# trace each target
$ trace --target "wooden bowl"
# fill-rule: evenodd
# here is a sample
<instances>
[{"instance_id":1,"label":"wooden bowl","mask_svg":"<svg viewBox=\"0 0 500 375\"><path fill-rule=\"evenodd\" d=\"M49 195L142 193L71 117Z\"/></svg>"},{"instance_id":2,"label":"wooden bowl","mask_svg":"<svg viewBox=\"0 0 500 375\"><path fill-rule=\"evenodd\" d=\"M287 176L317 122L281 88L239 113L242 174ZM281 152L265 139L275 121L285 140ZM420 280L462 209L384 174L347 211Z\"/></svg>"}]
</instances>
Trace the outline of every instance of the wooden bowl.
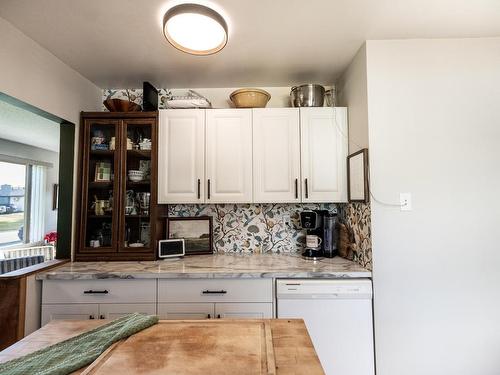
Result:
<instances>
[{"instance_id":1,"label":"wooden bowl","mask_svg":"<svg viewBox=\"0 0 500 375\"><path fill-rule=\"evenodd\" d=\"M240 89L235 91L230 94L230 99L234 104L236 108L264 108L271 97L269 93L263 90L254 88L246 88L244 89Z\"/></svg>"},{"instance_id":2,"label":"wooden bowl","mask_svg":"<svg viewBox=\"0 0 500 375\"><path fill-rule=\"evenodd\" d=\"M103 103L106 108L111 112L138 112L142 110L141 106L133 102L127 101L129 100L115 99L106 99Z\"/></svg>"}]
</instances>

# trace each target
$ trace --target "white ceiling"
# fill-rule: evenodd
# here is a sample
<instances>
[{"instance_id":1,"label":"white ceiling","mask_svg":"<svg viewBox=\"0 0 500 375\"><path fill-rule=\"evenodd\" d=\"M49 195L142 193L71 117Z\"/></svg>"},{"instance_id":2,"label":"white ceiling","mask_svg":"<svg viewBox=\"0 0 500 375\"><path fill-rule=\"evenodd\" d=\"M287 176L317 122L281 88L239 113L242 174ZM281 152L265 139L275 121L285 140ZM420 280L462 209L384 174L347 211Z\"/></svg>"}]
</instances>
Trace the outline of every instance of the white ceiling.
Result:
<instances>
[{"instance_id":1,"label":"white ceiling","mask_svg":"<svg viewBox=\"0 0 500 375\"><path fill-rule=\"evenodd\" d=\"M60 124L32 113L26 110L10 104L4 101L0 100L0 139L7 140L32 146L56 152L59 152Z\"/></svg>"},{"instance_id":2,"label":"white ceiling","mask_svg":"<svg viewBox=\"0 0 500 375\"><path fill-rule=\"evenodd\" d=\"M161 16L173 1L151 0L144 1L128 0L0 0L0 15L62 60L100 87L140 87L143 80L148 80L160 87L176 88L185 87L287 86L307 82L332 83L346 67L364 41L372 39L480 37L500 36L500 0L220 0L216 0L211 4L227 16L230 29L229 42L225 49L215 55L202 57L188 55L176 50L165 41L161 29Z\"/></svg>"}]
</instances>

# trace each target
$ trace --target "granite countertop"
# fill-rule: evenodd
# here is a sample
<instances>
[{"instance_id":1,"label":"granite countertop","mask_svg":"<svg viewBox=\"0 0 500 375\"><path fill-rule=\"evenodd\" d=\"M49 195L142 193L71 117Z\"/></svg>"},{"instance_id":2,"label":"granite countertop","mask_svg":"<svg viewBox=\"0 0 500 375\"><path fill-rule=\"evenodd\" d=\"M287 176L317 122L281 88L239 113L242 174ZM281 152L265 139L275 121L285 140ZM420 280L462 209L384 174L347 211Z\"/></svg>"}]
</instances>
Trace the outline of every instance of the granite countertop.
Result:
<instances>
[{"instance_id":1,"label":"granite countertop","mask_svg":"<svg viewBox=\"0 0 500 375\"><path fill-rule=\"evenodd\" d=\"M189 256L179 259L174 259L154 261L100 262L76 262L68 263L37 275L38 280L106 279L187 278L354 278L371 277L371 272L352 261L338 257L316 261L306 260L298 255L283 255L279 254L259 255L235 255L216 254L212 255Z\"/></svg>"}]
</instances>

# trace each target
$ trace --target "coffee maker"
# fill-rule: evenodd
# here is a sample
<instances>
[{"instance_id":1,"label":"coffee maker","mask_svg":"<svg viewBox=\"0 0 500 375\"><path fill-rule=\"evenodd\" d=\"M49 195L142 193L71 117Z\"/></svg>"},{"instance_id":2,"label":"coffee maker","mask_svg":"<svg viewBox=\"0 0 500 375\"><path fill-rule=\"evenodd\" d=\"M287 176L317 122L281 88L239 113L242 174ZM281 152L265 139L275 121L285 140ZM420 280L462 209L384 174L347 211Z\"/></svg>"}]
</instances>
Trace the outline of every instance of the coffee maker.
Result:
<instances>
[{"instance_id":1,"label":"coffee maker","mask_svg":"<svg viewBox=\"0 0 500 375\"><path fill-rule=\"evenodd\" d=\"M338 249L338 218L336 213L332 213L326 210L316 210L312 211L304 211L300 213L301 227L306 230L306 235L316 235L320 240L319 246L315 247L308 247L306 246L302 255L304 258L311 259L319 259L323 257L331 258L337 255Z\"/></svg>"}]
</instances>

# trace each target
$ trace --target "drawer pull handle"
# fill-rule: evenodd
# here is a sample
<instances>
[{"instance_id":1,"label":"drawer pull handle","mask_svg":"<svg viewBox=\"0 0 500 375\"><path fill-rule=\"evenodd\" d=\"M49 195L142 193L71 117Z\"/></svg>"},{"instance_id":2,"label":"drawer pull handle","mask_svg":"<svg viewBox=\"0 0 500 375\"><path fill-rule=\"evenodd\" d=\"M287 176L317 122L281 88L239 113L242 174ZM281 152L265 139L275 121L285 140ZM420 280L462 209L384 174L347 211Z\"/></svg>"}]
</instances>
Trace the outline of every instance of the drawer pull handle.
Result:
<instances>
[{"instance_id":1,"label":"drawer pull handle","mask_svg":"<svg viewBox=\"0 0 500 375\"><path fill-rule=\"evenodd\" d=\"M91 290L86 290L85 289L84 294L107 294L109 293L108 290L95 290L97 291Z\"/></svg>"},{"instance_id":2,"label":"drawer pull handle","mask_svg":"<svg viewBox=\"0 0 500 375\"><path fill-rule=\"evenodd\" d=\"M210 290L206 290L202 291L202 294L227 294L227 291L225 290L214 291Z\"/></svg>"}]
</instances>

